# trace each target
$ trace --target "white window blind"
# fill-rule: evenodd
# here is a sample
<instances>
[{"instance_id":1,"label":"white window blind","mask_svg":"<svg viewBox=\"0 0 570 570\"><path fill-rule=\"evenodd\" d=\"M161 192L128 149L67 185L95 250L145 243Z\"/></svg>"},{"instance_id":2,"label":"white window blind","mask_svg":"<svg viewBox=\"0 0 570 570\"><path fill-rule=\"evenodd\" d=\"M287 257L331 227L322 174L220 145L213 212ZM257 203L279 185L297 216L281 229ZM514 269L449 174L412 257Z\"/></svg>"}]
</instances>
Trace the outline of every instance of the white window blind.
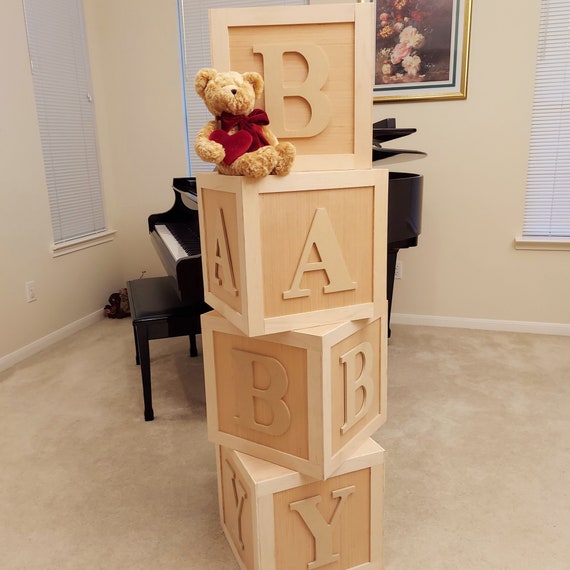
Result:
<instances>
[{"instance_id":1,"label":"white window blind","mask_svg":"<svg viewBox=\"0 0 570 570\"><path fill-rule=\"evenodd\" d=\"M189 169L190 173L213 170L214 166L199 159L194 151L194 140L198 132L213 117L195 91L194 86L194 78L199 69L211 66L208 10L218 8L288 5L307 5L309 0L179 0L179 8L182 45L183 75L186 116L187 139L189 155Z\"/></svg>"},{"instance_id":2,"label":"white window blind","mask_svg":"<svg viewBox=\"0 0 570 570\"><path fill-rule=\"evenodd\" d=\"M535 80L535 89L527 184L523 238L570 239L570 2L566 0L541 0L541 18Z\"/></svg>"},{"instance_id":3,"label":"white window blind","mask_svg":"<svg viewBox=\"0 0 570 570\"><path fill-rule=\"evenodd\" d=\"M105 224L100 180L93 100L91 94L89 61L87 52L81 0L23 0L36 104L54 237L56 244L100 233L105 230Z\"/></svg>"}]
</instances>

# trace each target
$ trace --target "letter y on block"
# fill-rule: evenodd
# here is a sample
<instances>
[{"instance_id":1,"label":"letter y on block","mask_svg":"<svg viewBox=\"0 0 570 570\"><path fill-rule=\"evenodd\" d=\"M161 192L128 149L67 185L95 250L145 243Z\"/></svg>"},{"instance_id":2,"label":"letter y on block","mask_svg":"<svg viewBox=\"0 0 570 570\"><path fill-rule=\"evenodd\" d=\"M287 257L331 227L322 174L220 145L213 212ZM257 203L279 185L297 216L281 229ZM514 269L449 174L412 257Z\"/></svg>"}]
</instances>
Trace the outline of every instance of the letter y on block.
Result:
<instances>
[{"instance_id":1,"label":"letter y on block","mask_svg":"<svg viewBox=\"0 0 570 570\"><path fill-rule=\"evenodd\" d=\"M314 537L316 557L314 561L308 564L308 570L312 570L332 563L338 560L341 554L337 553L333 553L333 532L335 527L338 523L341 513L350 495L355 492L356 487L353 485L332 492L332 497L339 499L329 523L324 519L316 505L321 501L321 496L319 495L291 503L290 510L297 511Z\"/></svg>"},{"instance_id":2,"label":"letter y on block","mask_svg":"<svg viewBox=\"0 0 570 570\"><path fill-rule=\"evenodd\" d=\"M236 512L238 539L242 551L245 547L243 539L242 515L243 511L244 503L247 498L247 492L241 481L240 481L236 472L230 462L226 459L226 464L231 473L231 481Z\"/></svg>"}]
</instances>

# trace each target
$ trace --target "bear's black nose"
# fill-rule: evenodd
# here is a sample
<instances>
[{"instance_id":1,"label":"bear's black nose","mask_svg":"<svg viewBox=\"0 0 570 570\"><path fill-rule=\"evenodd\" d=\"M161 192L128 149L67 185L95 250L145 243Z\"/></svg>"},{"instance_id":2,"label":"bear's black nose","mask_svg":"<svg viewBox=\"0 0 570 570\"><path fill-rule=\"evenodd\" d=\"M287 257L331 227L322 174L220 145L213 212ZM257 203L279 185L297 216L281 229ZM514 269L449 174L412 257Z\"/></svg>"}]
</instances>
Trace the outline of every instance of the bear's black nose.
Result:
<instances>
[{"instance_id":1,"label":"bear's black nose","mask_svg":"<svg viewBox=\"0 0 570 570\"><path fill-rule=\"evenodd\" d=\"M231 92L234 96L237 92L237 89L231 89Z\"/></svg>"}]
</instances>

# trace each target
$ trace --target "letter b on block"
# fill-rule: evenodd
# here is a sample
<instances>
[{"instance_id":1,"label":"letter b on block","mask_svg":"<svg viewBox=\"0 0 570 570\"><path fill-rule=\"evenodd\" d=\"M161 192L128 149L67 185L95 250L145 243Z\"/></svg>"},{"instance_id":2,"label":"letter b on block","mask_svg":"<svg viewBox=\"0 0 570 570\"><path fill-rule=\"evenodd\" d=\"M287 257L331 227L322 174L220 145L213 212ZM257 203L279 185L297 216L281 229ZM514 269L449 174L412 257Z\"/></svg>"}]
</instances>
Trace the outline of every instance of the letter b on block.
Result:
<instances>
[{"instance_id":1,"label":"letter b on block","mask_svg":"<svg viewBox=\"0 0 570 570\"><path fill-rule=\"evenodd\" d=\"M283 398L287 394L288 383L287 372L283 365L275 358L250 352L235 349L231 352L236 365L237 397L239 416L235 419L248 428L275 436L282 435L289 429L291 417L289 409ZM264 404L269 417L265 422L257 416L256 409L256 402ZM265 377L266 387L259 387L260 376Z\"/></svg>"},{"instance_id":2,"label":"letter b on block","mask_svg":"<svg viewBox=\"0 0 570 570\"><path fill-rule=\"evenodd\" d=\"M330 65L325 50L317 44L293 45L267 44L253 46L253 53L262 53L264 61L265 94L266 110L271 118L271 128L280 137L312 137L322 132L329 124L332 117L332 103L330 97L322 90L329 77L329 69ZM284 101L286 97L297 97L303 99L308 105L310 109L310 121L302 127L290 128L285 124ZM283 85L283 57L286 52L296 53L303 57L307 64L307 76L303 82Z\"/></svg>"},{"instance_id":3,"label":"letter b on block","mask_svg":"<svg viewBox=\"0 0 570 570\"><path fill-rule=\"evenodd\" d=\"M341 428L342 435L347 433L360 419L364 417L372 405L372 401L374 394L374 380L372 367L373 357L373 350L372 346L369 342L365 342L352 349L340 358L340 360L343 366L345 390L345 422ZM356 395L360 389L362 396L361 404L357 408ZM361 370L357 373L357 361L360 357L361 363Z\"/></svg>"}]
</instances>

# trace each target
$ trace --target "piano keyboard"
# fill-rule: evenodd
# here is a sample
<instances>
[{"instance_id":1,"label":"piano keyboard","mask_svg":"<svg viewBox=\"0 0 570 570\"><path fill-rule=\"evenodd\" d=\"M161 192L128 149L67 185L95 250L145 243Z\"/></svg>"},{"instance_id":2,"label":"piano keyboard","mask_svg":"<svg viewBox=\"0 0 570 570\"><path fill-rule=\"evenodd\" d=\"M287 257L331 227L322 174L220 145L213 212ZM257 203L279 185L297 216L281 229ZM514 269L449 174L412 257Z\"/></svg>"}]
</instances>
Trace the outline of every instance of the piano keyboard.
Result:
<instances>
[{"instance_id":1,"label":"piano keyboard","mask_svg":"<svg viewBox=\"0 0 570 570\"><path fill-rule=\"evenodd\" d=\"M199 234L189 225L185 223L173 222L169 222L165 224L156 224L154 229L170 252L176 261L186 257L200 255L201 251Z\"/></svg>"}]
</instances>

